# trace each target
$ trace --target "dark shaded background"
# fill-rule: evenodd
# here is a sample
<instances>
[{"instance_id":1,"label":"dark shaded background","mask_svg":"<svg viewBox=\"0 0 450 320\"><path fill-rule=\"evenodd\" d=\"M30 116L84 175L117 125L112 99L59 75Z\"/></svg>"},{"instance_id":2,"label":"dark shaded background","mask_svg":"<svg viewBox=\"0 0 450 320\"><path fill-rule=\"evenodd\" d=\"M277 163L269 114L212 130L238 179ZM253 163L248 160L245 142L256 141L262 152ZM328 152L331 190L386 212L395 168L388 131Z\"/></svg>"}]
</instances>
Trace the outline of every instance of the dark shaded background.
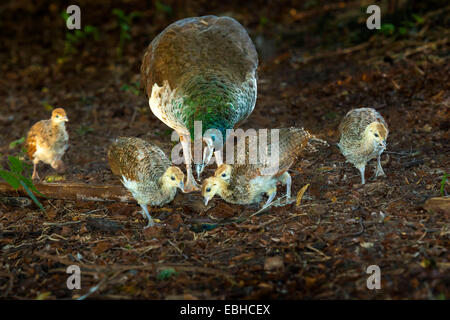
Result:
<instances>
[{"instance_id":1,"label":"dark shaded background","mask_svg":"<svg viewBox=\"0 0 450 320\"><path fill-rule=\"evenodd\" d=\"M139 69L143 52L151 40L170 23L185 17L212 14L233 16L247 29L257 48L260 58L257 105L243 128L266 128L301 125L330 143L330 147L304 156L292 170L294 193L306 184L310 185L300 206L275 207L241 224L220 224L228 219L253 213L255 208L229 205L217 198L205 209L198 194L179 194L171 205L150 212L167 225L144 231L137 204L51 200L42 200L46 214L31 206L22 208L0 203L0 295L4 298L75 298L87 292L88 288L101 282L100 288L90 298L211 299L267 298L272 299L382 299L449 299L449 211L426 210L425 200L440 195L443 174L450 171L449 158L449 7L447 1L165 1L77 1L55 3L51 1L4 1L0 6L0 149L2 164L6 168L5 155L20 155L20 144L10 149L10 143L25 136L32 123L49 117L52 108L64 106L70 119L68 126L71 145L65 157L67 171L63 178L68 182L83 182L91 184L120 184L108 169L105 157L110 140L119 135L138 136L158 144L168 153L171 149L170 130L150 112L147 99L139 89ZM389 125L388 151L382 156L387 177L361 185L357 170L345 162L335 146L339 121L349 109L373 106L385 117ZM75 32L67 30L61 14L70 3L81 6L83 28L89 26L99 34L83 32L74 41ZM76 263L82 267L82 290L66 290L65 267ZM129 24L129 39L120 47L120 24L113 9L139 13ZM366 29L366 7L374 2L382 7L382 30ZM373 264L380 265L382 272L382 290L371 291L366 288L366 267ZM51 168L40 164L40 175L49 177L54 174ZM368 176L374 174L373 163L367 167ZM209 168L204 177L212 174L214 168ZM205 225L219 226L205 231ZM449 190L448 181L444 186L444 194Z\"/></svg>"}]
</instances>

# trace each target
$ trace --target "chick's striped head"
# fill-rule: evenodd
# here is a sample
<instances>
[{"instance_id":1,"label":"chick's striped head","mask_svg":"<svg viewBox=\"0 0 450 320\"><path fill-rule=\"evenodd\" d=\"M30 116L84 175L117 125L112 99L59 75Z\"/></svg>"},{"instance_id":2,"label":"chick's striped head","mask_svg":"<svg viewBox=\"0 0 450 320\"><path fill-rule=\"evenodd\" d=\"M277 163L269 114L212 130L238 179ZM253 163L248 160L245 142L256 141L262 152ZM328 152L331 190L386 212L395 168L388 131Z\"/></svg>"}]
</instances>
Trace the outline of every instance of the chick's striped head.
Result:
<instances>
[{"instance_id":1,"label":"chick's striped head","mask_svg":"<svg viewBox=\"0 0 450 320\"><path fill-rule=\"evenodd\" d=\"M223 181L218 178L213 176L208 178L203 181L201 191L202 196L204 197L204 202L206 206L211 198L212 199L216 194L220 195L223 187Z\"/></svg>"},{"instance_id":2,"label":"chick's striped head","mask_svg":"<svg viewBox=\"0 0 450 320\"><path fill-rule=\"evenodd\" d=\"M161 178L162 182L163 185L169 188L173 187L178 188L183 191L184 187L184 174L179 167L171 166L166 171Z\"/></svg>"},{"instance_id":3,"label":"chick's striped head","mask_svg":"<svg viewBox=\"0 0 450 320\"><path fill-rule=\"evenodd\" d=\"M380 122L376 121L371 123L367 126L367 127L365 131L365 140L367 144L370 144L378 148L380 147L385 149L386 145L386 141L388 133L388 131L386 127Z\"/></svg>"},{"instance_id":4,"label":"chick's striped head","mask_svg":"<svg viewBox=\"0 0 450 320\"><path fill-rule=\"evenodd\" d=\"M52 116L51 118L53 122L65 122L69 121L65 111L63 108L57 108L52 111Z\"/></svg>"},{"instance_id":5,"label":"chick's striped head","mask_svg":"<svg viewBox=\"0 0 450 320\"><path fill-rule=\"evenodd\" d=\"M225 164L220 165L216 170L214 176L221 179L226 182L229 182L231 178L232 166L224 163Z\"/></svg>"}]
</instances>

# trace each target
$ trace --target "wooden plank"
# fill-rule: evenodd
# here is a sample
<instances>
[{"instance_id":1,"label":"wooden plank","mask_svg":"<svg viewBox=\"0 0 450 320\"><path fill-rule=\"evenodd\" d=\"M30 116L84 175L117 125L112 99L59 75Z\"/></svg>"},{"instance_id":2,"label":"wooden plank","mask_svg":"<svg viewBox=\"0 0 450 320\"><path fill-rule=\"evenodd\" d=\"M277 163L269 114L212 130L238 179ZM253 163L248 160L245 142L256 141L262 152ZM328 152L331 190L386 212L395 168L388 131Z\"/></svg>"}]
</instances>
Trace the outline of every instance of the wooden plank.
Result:
<instances>
[{"instance_id":1,"label":"wooden plank","mask_svg":"<svg viewBox=\"0 0 450 320\"><path fill-rule=\"evenodd\" d=\"M107 201L130 202L135 202L132 196L125 188L120 185L95 185L83 183L63 182L57 183L35 183L36 188L49 199L79 200L90 201ZM21 188L16 191L10 185L5 182L0 182L0 195L15 195L13 196L22 195L27 196L26 191ZM36 197L40 197L37 193Z\"/></svg>"}]
</instances>

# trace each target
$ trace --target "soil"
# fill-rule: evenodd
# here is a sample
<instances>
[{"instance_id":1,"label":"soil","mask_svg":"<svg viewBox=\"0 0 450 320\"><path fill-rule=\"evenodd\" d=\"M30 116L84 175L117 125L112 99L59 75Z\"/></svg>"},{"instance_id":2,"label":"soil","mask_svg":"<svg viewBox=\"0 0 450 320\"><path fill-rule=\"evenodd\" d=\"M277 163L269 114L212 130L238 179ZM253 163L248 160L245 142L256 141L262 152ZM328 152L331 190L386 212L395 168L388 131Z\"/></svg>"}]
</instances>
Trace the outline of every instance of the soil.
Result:
<instances>
[{"instance_id":1,"label":"soil","mask_svg":"<svg viewBox=\"0 0 450 320\"><path fill-rule=\"evenodd\" d=\"M212 14L233 16L245 26L256 45L260 56L257 104L243 129L302 126L331 145L304 155L291 169L294 196L304 185L310 184L299 205L274 206L254 216L255 208L228 204L216 197L205 207L199 193L178 194L173 202L161 208L150 208L150 212L162 225L144 230L145 222L136 203L41 199L45 212L33 205L23 207L0 203L0 297L10 299L67 299L78 298L100 283L89 299L444 299L450 298L449 217L448 204L446 210L426 210L425 200L445 196L450 190L449 182L442 182L445 173L450 173L450 83L448 6L438 1L398 9L401 14L391 16L394 20L416 10L425 20L406 36L365 30L366 15L357 2L344 2L336 8L331 0L310 6L303 1L275 2L168 1L151 3L102 1L78 1L82 11L82 24L94 26L100 31L97 41L88 35L75 44L72 53L64 52L67 31L60 13L67 7L61 4L8 1L1 5L0 151L4 169L6 156L20 154L20 146L9 148L11 142L25 136L29 128L38 120L50 118L51 108L64 107L70 120L67 125L71 144L64 158L66 166L65 182L83 182L87 184L121 184L108 168L105 151L116 136L137 136L157 144L169 155L174 144L170 139L171 130L151 113L145 94L136 87L143 52L152 39L170 23L184 17ZM381 160L387 176L371 180L377 161L370 162L366 170L366 184L362 186L358 170L344 160L337 147L339 121L351 108L372 107L381 113L389 125L388 147ZM141 14L130 23L130 38L119 55L120 27L111 11L115 8ZM82 277L81 290L69 290L66 285L68 265L79 265ZM381 290L367 289L367 267L378 265L381 272ZM38 171L42 178L55 174L52 168L41 163ZM209 166L202 177L213 174L214 167ZM240 222L231 222L238 217L250 217ZM280 185L278 195L285 193Z\"/></svg>"}]
</instances>

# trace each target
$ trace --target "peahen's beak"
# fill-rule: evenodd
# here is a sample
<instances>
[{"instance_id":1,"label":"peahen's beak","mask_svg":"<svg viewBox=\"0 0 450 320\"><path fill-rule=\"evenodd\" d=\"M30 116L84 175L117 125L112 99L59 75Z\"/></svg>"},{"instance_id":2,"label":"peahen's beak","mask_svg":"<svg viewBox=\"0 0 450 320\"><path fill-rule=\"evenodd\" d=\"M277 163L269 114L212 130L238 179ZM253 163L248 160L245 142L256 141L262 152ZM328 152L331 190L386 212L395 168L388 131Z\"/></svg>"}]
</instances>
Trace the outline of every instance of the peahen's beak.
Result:
<instances>
[{"instance_id":1,"label":"peahen's beak","mask_svg":"<svg viewBox=\"0 0 450 320\"><path fill-rule=\"evenodd\" d=\"M205 148L204 147L203 158L202 163L196 165L197 178L200 180L200 176L206 166L207 166L211 159L214 152L214 147L211 141L206 140L207 144Z\"/></svg>"}]
</instances>

